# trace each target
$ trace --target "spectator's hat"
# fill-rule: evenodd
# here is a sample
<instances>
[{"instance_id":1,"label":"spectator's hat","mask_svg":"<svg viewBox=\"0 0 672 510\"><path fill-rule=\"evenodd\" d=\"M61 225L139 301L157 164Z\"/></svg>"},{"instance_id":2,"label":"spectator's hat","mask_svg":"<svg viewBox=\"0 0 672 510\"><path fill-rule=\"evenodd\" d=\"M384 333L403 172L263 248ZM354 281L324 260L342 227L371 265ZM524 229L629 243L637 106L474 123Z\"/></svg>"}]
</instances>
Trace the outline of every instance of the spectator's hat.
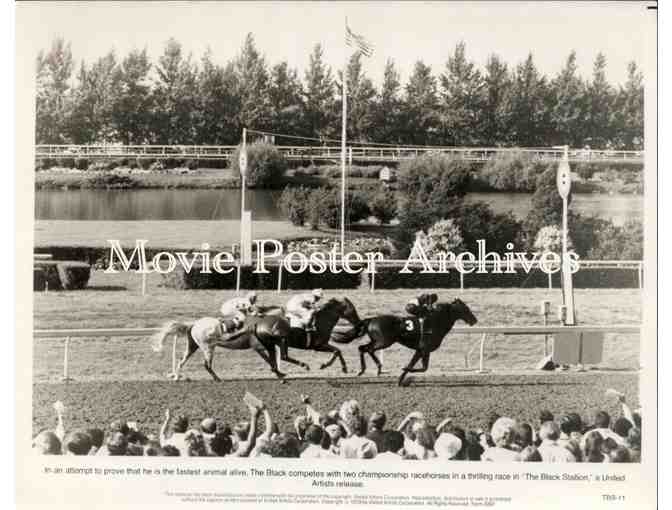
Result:
<instances>
[{"instance_id":1,"label":"spectator's hat","mask_svg":"<svg viewBox=\"0 0 672 510\"><path fill-rule=\"evenodd\" d=\"M462 442L460 438L450 433L442 433L436 440L434 446L434 450L438 457L442 459L453 459L462 448Z\"/></svg>"},{"instance_id":2,"label":"spectator's hat","mask_svg":"<svg viewBox=\"0 0 672 510\"><path fill-rule=\"evenodd\" d=\"M315 289L312 291L312 295L317 298L321 298L323 294L322 289L317 288L319 289Z\"/></svg>"}]
</instances>

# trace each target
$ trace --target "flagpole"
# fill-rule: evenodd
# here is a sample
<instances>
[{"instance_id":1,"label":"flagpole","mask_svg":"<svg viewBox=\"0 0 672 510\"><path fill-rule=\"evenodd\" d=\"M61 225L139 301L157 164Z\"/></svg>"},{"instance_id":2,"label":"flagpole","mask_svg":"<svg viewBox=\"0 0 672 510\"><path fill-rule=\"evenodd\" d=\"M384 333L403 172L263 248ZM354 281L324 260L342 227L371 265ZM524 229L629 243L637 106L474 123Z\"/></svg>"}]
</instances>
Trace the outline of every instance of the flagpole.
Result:
<instances>
[{"instance_id":1,"label":"flagpole","mask_svg":"<svg viewBox=\"0 0 672 510\"><path fill-rule=\"evenodd\" d=\"M341 165L342 169L341 188L341 254L342 258L345 253L345 197L346 175L346 145L347 107L347 76L348 54L345 33L344 34L344 65L342 79L342 129L341 152ZM347 15L345 18L345 28L347 32Z\"/></svg>"}]
</instances>

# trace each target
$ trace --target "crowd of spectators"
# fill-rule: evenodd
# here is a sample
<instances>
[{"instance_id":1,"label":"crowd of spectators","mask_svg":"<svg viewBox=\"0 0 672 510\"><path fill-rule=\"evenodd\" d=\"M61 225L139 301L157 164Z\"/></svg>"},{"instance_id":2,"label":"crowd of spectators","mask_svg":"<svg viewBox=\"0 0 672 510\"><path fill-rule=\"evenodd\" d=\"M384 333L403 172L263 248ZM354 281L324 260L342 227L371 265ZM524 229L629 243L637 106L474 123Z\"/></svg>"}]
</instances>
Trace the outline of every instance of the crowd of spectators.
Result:
<instances>
[{"instance_id":1,"label":"crowd of spectators","mask_svg":"<svg viewBox=\"0 0 672 510\"><path fill-rule=\"evenodd\" d=\"M185 416L173 417L167 409L164 422L157 433L139 430L136 422L113 421L106 430L95 428L66 431L64 420L65 408L61 402L55 402L56 429L40 431L33 440L33 450L42 454L86 455L211 456L378 459L447 461L544 462L640 462L641 415L639 410L633 412L625 401L624 395L614 390L608 390L607 395L618 400L622 410L620 416L612 417L604 411L597 411L588 423L577 412L556 416L544 410L535 425L504 416L492 415L485 430L466 430L449 417L434 427L420 412L412 412L395 427L390 427L384 411L377 411L367 417L357 400L346 400L342 405L323 414L316 409L308 396L302 395L305 412L295 418L292 431L281 431L265 405L256 398L244 399L249 409L249 419L230 426L212 416L204 418L197 428L190 428L190 419ZM264 431L259 425L263 418Z\"/></svg>"}]
</instances>

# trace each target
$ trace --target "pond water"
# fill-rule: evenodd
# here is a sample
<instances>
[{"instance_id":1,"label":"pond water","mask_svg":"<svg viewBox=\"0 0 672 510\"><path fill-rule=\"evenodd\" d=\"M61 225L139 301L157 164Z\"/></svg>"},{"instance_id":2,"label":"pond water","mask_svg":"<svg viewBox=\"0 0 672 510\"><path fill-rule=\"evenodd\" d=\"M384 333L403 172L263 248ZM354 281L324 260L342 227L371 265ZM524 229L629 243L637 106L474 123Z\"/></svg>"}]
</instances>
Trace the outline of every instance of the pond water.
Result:
<instances>
[{"instance_id":1,"label":"pond water","mask_svg":"<svg viewBox=\"0 0 672 510\"><path fill-rule=\"evenodd\" d=\"M36 191L35 216L38 220L199 220L238 219L240 215L240 190L233 189L217 190L202 189L148 190L40 190ZM617 224L622 224L630 218L641 218L643 211L643 198L639 195L578 194L573 196L572 210L583 214L596 215L613 220ZM531 207L531 194L519 193L471 193L466 196L468 201L485 201L498 213L511 211L519 218L524 217ZM275 202L279 192L266 190L247 190L246 195L246 208L252 209L256 220L284 220Z\"/></svg>"}]
</instances>

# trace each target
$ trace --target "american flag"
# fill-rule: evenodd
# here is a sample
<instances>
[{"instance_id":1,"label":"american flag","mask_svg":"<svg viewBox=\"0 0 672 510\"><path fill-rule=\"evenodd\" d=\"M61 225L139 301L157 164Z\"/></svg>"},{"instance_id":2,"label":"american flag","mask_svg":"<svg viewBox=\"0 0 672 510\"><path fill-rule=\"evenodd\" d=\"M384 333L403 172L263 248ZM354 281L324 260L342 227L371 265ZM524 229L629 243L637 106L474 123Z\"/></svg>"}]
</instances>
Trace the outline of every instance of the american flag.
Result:
<instances>
[{"instance_id":1,"label":"american flag","mask_svg":"<svg viewBox=\"0 0 672 510\"><path fill-rule=\"evenodd\" d=\"M362 53L365 57L371 57L373 53L374 48L372 44L368 42L365 38L352 32L350 28L346 24L346 43L347 45L355 48Z\"/></svg>"}]
</instances>

